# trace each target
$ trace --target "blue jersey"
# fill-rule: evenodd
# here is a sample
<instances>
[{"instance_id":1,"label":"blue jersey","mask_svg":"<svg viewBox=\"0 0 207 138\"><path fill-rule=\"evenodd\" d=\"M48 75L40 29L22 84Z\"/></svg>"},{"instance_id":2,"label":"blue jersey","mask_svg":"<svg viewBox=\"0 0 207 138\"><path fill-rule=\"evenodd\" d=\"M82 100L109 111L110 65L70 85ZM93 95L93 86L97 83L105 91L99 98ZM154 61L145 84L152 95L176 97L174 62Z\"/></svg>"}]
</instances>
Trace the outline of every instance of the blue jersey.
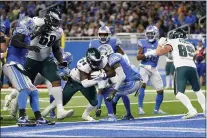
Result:
<instances>
[{"instance_id":1,"label":"blue jersey","mask_svg":"<svg viewBox=\"0 0 207 138\"><path fill-rule=\"evenodd\" d=\"M0 32L4 33L5 35L6 31L6 28L4 24L2 23L4 22L0 22Z\"/></svg>"},{"instance_id":2,"label":"blue jersey","mask_svg":"<svg viewBox=\"0 0 207 138\"><path fill-rule=\"evenodd\" d=\"M111 54L108 58L108 60L109 66L113 66L114 64L119 63L123 69L124 73L125 73L126 77L125 81L129 81L140 80L141 78L140 73L139 75L138 69L137 69L130 65L127 61L121 54L117 53L115 53Z\"/></svg>"},{"instance_id":3,"label":"blue jersey","mask_svg":"<svg viewBox=\"0 0 207 138\"><path fill-rule=\"evenodd\" d=\"M24 48L18 48L10 44L8 48L7 58L6 62L9 63L7 62L13 61L22 65L23 65L26 58L26 56L28 52L28 50ZM31 34L27 28L27 26L25 26L25 24L18 23L18 24L13 33L13 35L14 37L17 33L25 35L24 42L24 43L29 45L30 43L30 34Z\"/></svg>"},{"instance_id":4,"label":"blue jersey","mask_svg":"<svg viewBox=\"0 0 207 138\"><path fill-rule=\"evenodd\" d=\"M93 47L98 49L101 45L104 45L109 46L107 45L111 46L115 54L117 50L117 46L120 45L121 45L121 41L119 39L115 38L111 38L105 43L101 43L98 39L94 39L90 42L89 46L90 48Z\"/></svg>"},{"instance_id":5,"label":"blue jersey","mask_svg":"<svg viewBox=\"0 0 207 138\"><path fill-rule=\"evenodd\" d=\"M142 40L138 40L138 45L142 47L143 48L143 52L146 53L148 51L156 49L158 45L158 41L156 40L155 42L151 43L146 39L140 39ZM151 65L152 67L156 67L158 63L159 57L160 56L153 56L149 58L147 58L141 61L141 64L146 65Z\"/></svg>"}]
</instances>

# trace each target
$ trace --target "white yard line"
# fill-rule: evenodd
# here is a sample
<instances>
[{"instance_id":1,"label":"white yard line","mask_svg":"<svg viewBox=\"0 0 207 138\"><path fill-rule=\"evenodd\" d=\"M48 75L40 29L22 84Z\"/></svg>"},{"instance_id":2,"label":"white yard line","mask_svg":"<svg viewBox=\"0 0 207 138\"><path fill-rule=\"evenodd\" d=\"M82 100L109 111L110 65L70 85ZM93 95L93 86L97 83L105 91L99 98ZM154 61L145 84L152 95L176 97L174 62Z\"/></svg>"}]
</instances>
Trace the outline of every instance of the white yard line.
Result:
<instances>
[{"instance_id":1,"label":"white yard line","mask_svg":"<svg viewBox=\"0 0 207 138\"><path fill-rule=\"evenodd\" d=\"M86 105L82 106L75 106L71 105L70 107L65 107L65 109L77 108L81 108L86 107ZM167 101L163 101L163 103L167 103L176 102L181 102L178 100L169 100ZM150 102L144 102L144 104L152 104L156 102L154 101ZM119 103L116 105L120 106L121 105L125 105L123 103ZM137 104L137 102L132 102L134 103L129 103L132 105ZM191 101L197 101L197 99L191 99ZM41 102L47 102L49 101L44 101L43 99L43 101L40 99ZM102 106L105 106L105 104L102 104ZM25 108L28 109L32 109L30 108ZM46 109L44 108L39 108L42 109ZM9 108L8 110L10 110Z\"/></svg>"}]
</instances>

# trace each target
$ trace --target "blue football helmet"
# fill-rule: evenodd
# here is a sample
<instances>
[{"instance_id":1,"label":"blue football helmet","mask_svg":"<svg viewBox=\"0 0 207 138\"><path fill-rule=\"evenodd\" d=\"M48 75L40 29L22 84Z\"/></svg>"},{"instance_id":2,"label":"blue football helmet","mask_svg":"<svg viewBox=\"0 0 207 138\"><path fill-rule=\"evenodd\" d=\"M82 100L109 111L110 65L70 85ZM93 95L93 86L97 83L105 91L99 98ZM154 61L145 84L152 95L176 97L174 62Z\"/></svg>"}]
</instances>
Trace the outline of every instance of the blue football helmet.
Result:
<instances>
[{"instance_id":1,"label":"blue football helmet","mask_svg":"<svg viewBox=\"0 0 207 138\"><path fill-rule=\"evenodd\" d=\"M157 39L159 38L159 29L155 26L151 25L147 27L145 32L145 36L146 36L149 42L153 42Z\"/></svg>"},{"instance_id":2,"label":"blue football helmet","mask_svg":"<svg viewBox=\"0 0 207 138\"><path fill-rule=\"evenodd\" d=\"M71 53L69 52L64 52L63 57L64 60L67 61L68 65L69 63L70 65L73 60L73 57Z\"/></svg>"},{"instance_id":3,"label":"blue football helmet","mask_svg":"<svg viewBox=\"0 0 207 138\"><path fill-rule=\"evenodd\" d=\"M109 40L111 36L111 32L108 26L103 26L99 28L98 31L98 36L99 40L101 43L105 43Z\"/></svg>"}]
</instances>

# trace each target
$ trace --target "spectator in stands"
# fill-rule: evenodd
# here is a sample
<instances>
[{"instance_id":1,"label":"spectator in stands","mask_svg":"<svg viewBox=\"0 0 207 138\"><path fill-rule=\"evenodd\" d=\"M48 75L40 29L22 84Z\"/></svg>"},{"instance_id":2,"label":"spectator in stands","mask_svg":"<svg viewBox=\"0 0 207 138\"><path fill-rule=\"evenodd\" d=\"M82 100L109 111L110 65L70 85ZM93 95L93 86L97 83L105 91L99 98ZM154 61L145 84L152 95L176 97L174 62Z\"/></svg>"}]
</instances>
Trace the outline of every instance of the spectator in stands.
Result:
<instances>
[{"instance_id":1,"label":"spectator in stands","mask_svg":"<svg viewBox=\"0 0 207 138\"><path fill-rule=\"evenodd\" d=\"M197 20L195 15L192 14L192 11L188 11L188 16L184 17L186 18L184 19L186 24L192 24L196 23L196 19Z\"/></svg>"},{"instance_id":2,"label":"spectator in stands","mask_svg":"<svg viewBox=\"0 0 207 138\"><path fill-rule=\"evenodd\" d=\"M206 60L205 56L206 58L206 49L207 48L203 47L202 41L201 39L198 43L197 47L196 45L195 62L197 67L197 71L200 79L200 84L202 85L204 81L206 72L206 63L205 58Z\"/></svg>"}]
</instances>

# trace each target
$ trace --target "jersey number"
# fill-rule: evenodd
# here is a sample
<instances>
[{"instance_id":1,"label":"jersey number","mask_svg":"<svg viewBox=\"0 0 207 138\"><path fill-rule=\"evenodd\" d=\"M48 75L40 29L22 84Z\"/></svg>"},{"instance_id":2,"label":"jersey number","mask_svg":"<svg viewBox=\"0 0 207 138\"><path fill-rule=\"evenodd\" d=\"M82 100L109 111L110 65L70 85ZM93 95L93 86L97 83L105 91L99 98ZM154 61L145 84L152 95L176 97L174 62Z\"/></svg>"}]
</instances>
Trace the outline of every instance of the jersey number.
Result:
<instances>
[{"instance_id":1,"label":"jersey number","mask_svg":"<svg viewBox=\"0 0 207 138\"><path fill-rule=\"evenodd\" d=\"M50 37L48 34L44 34L46 35L42 35L40 39L39 44L49 46L47 47L51 47L55 41L56 40L56 36L54 35L50 35ZM49 38L48 40L48 35L49 37Z\"/></svg>"},{"instance_id":2,"label":"jersey number","mask_svg":"<svg viewBox=\"0 0 207 138\"><path fill-rule=\"evenodd\" d=\"M195 52L193 48L187 45L187 46L182 45L178 45L179 53L180 56L183 57L187 57L188 56L193 57L194 56L194 52Z\"/></svg>"}]
</instances>

